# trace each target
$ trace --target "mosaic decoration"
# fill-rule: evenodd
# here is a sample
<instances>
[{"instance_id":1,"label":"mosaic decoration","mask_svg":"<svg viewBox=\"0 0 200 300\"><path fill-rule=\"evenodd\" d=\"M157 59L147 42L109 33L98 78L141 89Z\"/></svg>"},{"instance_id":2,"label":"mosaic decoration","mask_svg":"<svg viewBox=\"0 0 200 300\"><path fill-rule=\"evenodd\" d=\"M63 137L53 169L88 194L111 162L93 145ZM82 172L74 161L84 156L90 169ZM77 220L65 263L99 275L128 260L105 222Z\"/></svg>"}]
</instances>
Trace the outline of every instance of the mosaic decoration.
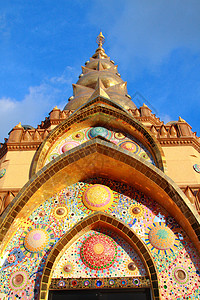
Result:
<instances>
[{"instance_id":1,"label":"mosaic decoration","mask_svg":"<svg viewBox=\"0 0 200 300\"><path fill-rule=\"evenodd\" d=\"M143 216L143 213L144 211L141 205L137 204L135 205L131 205L129 209L129 213L134 217L140 218L139 217Z\"/></svg>"},{"instance_id":2,"label":"mosaic decoration","mask_svg":"<svg viewBox=\"0 0 200 300\"><path fill-rule=\"evenodd\" d=\"M50 289L55 290L53 289L65 290L77 288L82 289L88 289L103 288L101 287L108 288L122 288L120 287L124 286L127 288L149 288L150 286L150 281L148 277L140 276L142 277L124 277L123 279L119 277L109 278L102 278L96 279L92 278L89 280L86 278L78 278L71 280L73 279L66 278L61 280L54 278L52 280L50 287Z\"/></svg>"},{"instance_id":3,"label":"mosaic decoration","mask_svg":"<svg viewBox=\"0 0 200 300\"><path fill-rule=\"evenodd\" d=\"M49 158L50 160L54 160L55 158L59 156L59 154L57 153L52 153Z\"/></svg>"},{"instance_id":4,"label":"mosaic decoration","mask_svg":"<svg viewBox=\"0 0 200 300\"><path fill-rule=\"evenodd\" d=\"M62 269L62 273L65 275L71 274L72 273L74 268L72 263L68 262L66 263L64 263Z\"/></svg>"},{"instance_id":5,"label":"mosaic decoration","mask_svg":"<svg viewBox=\"0 0 200 300\"><path fill-rule=\"evenodd\" d=\"M84 133L80 131L81 132L76 132L73 134L72 135L72 139L74 140L78 140L79 141L83 140L85 135L84 134Z\"/></svg>"},{"instance_id":6,"label":"mosaic decoration","mask_svg":"<svg viewBox=\"0 0 200 300\"><path fill-rule=\"evenodd\" d=\"M94 211L101 211L106 209L112 205L113 201L113 193L109 187L103 185L95 184L86 189L86 190L83 195L83 204L90 209Z\"/></svg>"},{"instance_id":7,"label":"mosaic decoration","mask_svg":"<svg viewBox=\"0 0 200 300\"><path fill-rule=\"evenodd\" d=\"M13 272L15 273L11 274L9 282L10 286L11 289L14 290L22 289L26 286L28 278L28 274L24 271L19 271L17 272Z\"/></svg>"},{"instance_id":8,"label":"mosaic decoration","mask_svg":"<svg viewBox=\"0 0 200 300\"><path fill-rule=\"evenodd\" d=\"M80 238L68 248L63 250L58 259L52 277L57 278L63 277L64 278L72 277L70 278L80 277L86 278L108 276L116 277L117 276L146 276L147 274L144 266L139 256L129 244L123 239L118 236L113 232L102 228L98 228L95 230L91 230ZM72 265L70 275L63 271L63 266L69 265L69 260Z\"/></svg>"},{"instance_id":9,"label":"mosaic decoration","mask_svg":"<svg viewBox=\"0 0 200 300\"><path fill-rule=\"evenodd\" d=\"M175 268L174 269L172 275L173 273L173 277L177 283L182 284L184 284L188 282L189 278L188 272L185 269L177 267Z\"/></svg>"},{"instance_id":10,"label":"mosaic decoration","mask_svg":"<svg viewBox=\"0 0 200 300\"><path fill-rule=\"evenodd\" d=\"M37 225L36 228L30 227L29 226L28 231L26 231L22 234L21 239L22 244L20 245L21 249L25 251L25 253L33 256L36 255L43 256L47 248L48 247L54 244L54 235L53 230L52 230L46 226L41 226Z\"/></svg>"},{"instance_id":11,"label":"mosaic decoration","mask_svg":"<svg viewBox=\"0 0 200 300\"><path fill-rule=\"evenodd\" d=\"M126 136L122 133L120 132L115 132L114 135L115 138L119 140L121 140L125 139Z\"/></svg>"},{"instance_id":12,"label":"mosaic decoration","mask_svg":"<svg viewBox=\"0 0 200 300\"><path fill-rule=\"evenodd\" d=\"M66 142L63 146L62 144L62 148L61 146L59 150L60 154L66 153L65 152L70 150L73 149L73 148L78 146L79 144L78 142L70 141L68 142Z\"/></svg>"},{"instance_id":13,"label":"mosaic decoration","mask_svg":"<svg viewBox=\"0 0 200 300\"><path fill-rule=\"evenodd\" d=\"M6 169L4 168L5 169L1 169L0 172L0 180L6 173Z\"/></svg>"},{"instance_id":14,"label":"mosaic decoration","mask_svg":"<svg viewBox=\"0 0 200 300\"><path fill-rule=\"evenodd\" d=\"M59 219L61 219L65 218L68 214L68 209L67 207L63 205L63 206L56 207L54 210L54 216Z\"/></svg>"},{"instance_id":15,"label":"mosaic decoration","mask_svg":"<svg viewBox=\"0 0 200 300\"><path fill-rule=\"evenodd\" d=\"M86 132L86 136L90 138L90 139L93 138L98 137L96 136L101 136L107 139L110 139L112 135L112 132L103 127L94 127L92 128L87 131Z\"/></svg>"},{"instance_id":16,"label":"mosaic decoration","mask_svg":"<svg viewBox=\"0 0 200 300\"><path fill-rule=\"evenodd\" d=\"M104 269L110 267L115 261L115 260L117 253L117 247L114 242L111 238L103 234L98 233L92 236L85 240L80 249L81 258L84 264L90 268L93 269Z\"/></svg>"},{"instance_id":17,"label":"mosaic decoration","mask_svg":"<svg viewBox=\"0 0 200 300\"><path fill-rule=\"evenodd\" d=\"M200 165L198 164L194 164L193 166L194 170L198 173L200 173Z\"/></svg>"},{"instance_id":18,"label":"mosaic decoration","mask_svg":"<svg viewBox=\"0 0 200 300\"><path fill-rule=\"evenodd\" d=\"M15 249L11 250L9 254L2 267L3 268L11 267L15 266L25 258L25 256L23 252L22 252L20 248L13 248Z\"/></svg>"},{"instance_id":19,"label":"mosaic decoration","mask_svg":"<svg viewBox=\"0 0 200 300\"><path fill-rule=\"evenodd\" d=\"M117 145L119 146L126 150L127 150L135 154L139 154L138 153L140 150L139 144L138 146L135 142L129 141L123 141L125 142L121 142Z\"/></svg>"},{"instance_id":20,"label":"mosaic decoration","mask_svg":"<svg viewBox=\"0 0 200 300\"><path fill-rule=\"evenodd\" d=\"M6 300L7 299L7 295L5 294L0 292L0 300Z\"/></svg>"},{"instance_id":21,"label":"mosaic decoration","mask_svg":"<svg viewBox=\"0 0 200 300\"><path fill-rule=\"evenodd\" d=\"M133 262L129 262L127 266L128 270L132 272L135 272L137 268L136 264Z\"/></svg>"},{"instance_id":22,"label":"mosaic decoration","mask_svg":"<svg viewBox=\"0 0 200 300\"><path fill-rule=\"evenodd\" d=\"M154 223L152 228L148 227L150 230L148 234L148 239L146 239L148 245L149 241L151 245L155 248L159 250L166 250L171 249L172 252L172 246L177 246L175 243L176 240L179 241L179 240L175 238L175 236L171 229L166 226L165 224L160 222L161 223Z\"/></svg>"},{"instance_id":23,"label":"mosaic decoration","mask_svg":"<svg viewBox=\"0 0 200 300\"><path fill-rule=\"evenodd\" d=\"M45 165L54 159L58 156L66 152L95 137L100 136L106 139L115 144L123 149L128 150L128 151L137 155L142 158L146 161L154 164L153 157L143 144L128 134L116 131L103 127L87 127L73 133L72 134L66 133L53 145L49 153L45 162Z\"/></svg>"},{"instance_id":24,"label":"mosaic decoration","mask_svg":"<svg viewBox=\"0 0 200 300\"><path fill-rule=\"evenodd\" d=\"M91 213L91 211L100 211L111 212L117 204L119 200L119 198L118 194L109 187L105 185L96 184L92 185L86 183L79 191L78 196L77 194L78 204L80 209L87 213Z\"/></svg>"},{"instance_id":25,"label":"mosaic decoration","mask_svg":"<svg viewBox=\"0 0 200 300\"><path fill-rule=\"evenodd\" d=\"M28 300L32 299L36 300L38 296L41 277L46 260L53 246L58 242L60 238L74 226L88 216L93 214L93 211L83 204L83 195L88 188L97 185L105 186L111 190L113 195L112 204L103 211L130 227L147 246L155 262L161 293L161 300L180 300L184 299L195 300L200 299L200 260L197 252L188 237L173 217L168 214L159 204L139 191L125 184L102 178L95 178L82 182L78 182L63 189L52 197L47 199L24 219L18 221L15 232L1 255L0 281L1 291L9 300L19 299ZM147 273L139 256L129 244L111 230L100 228L96 228L85 233L69 246L61 250L58 262L54 266L51 287L56 286L57 289L86 288L96 288L141 287L148 283ZM104 268L92 268L81 258L81 248L87 240L93 237L102 235L108 237L116 247L117 251L113 264ZM98 245L92 248L95 256L101 256L105 248L102 241L98 241ZM129 138L121 136L118 143ZM114 132L112 139L117 139ZM86 138L84 133L83 142ZM92 266L95 266L95 259Z\"/></svg>"}]
</instances>

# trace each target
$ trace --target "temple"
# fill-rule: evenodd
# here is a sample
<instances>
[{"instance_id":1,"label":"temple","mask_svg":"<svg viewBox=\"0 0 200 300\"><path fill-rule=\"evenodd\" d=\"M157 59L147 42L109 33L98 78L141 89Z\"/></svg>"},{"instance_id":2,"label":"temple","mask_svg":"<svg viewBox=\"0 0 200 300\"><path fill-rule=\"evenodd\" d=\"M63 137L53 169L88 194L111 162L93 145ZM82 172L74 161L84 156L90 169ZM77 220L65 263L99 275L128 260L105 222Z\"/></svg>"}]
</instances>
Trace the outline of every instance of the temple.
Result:
<instances>
[{"instance_id":1,"label":"temple","mask_svg":"<svg viewBox=\"0 0 200 300\"><path fill-rule=\"evenodd\" d=\"M143 300L200 299L200 140L187 122L180 117L175 121L164 124L145 103L140 107L136 106L127 90L127 85L118 72L117 66L103 50L104 37L101 32L97 38L98 47L95 53L85 64L76 84L73 84L73 93L63 110L54 107L49 115L37 128L19 123L11 131L0 149L0 299L46 300L77 299L105 299L116 300L121 298Z\"/></svg>"}]
</instances>

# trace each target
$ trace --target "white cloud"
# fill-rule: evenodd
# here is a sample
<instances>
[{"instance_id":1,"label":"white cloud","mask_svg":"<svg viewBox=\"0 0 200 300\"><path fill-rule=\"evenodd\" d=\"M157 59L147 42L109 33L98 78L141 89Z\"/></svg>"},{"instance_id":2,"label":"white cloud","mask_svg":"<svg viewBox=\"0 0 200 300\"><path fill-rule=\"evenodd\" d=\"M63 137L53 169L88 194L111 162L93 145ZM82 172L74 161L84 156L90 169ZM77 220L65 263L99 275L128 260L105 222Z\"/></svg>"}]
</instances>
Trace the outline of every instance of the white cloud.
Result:
<instances>
[{"instance_id":1,"label":"white cloud","mask_svg":"<svg viewBox=\"0 0 200 300\"><path fill-rule=\"evenodd\" d=\"M70 84L72 82L73 78L72 74L74 73L74 68L70 66L67 66L64 71L61 75L56 77L56 76L51 78L50 81L51 82L55 84L57 83L62 84Z\"/></svg>"},{"instance_id":2,"label":"white cloud","mask_svg":"<svg viewBox=\"0 0 200 300\"><path fill-rule=\"evenodd\" d=\"M0 114L6 113L10 110L14 109L16 105L16 101L10 98L9 98L4 97L0 99Z\"/></svg>"},{"instance_id":3,"label":"white cloud","mask_svg":"<svg viewBox=\"0 0 200 300\"><path fill-rule=\"evenodd\" d=\"M19 102L15 99L8 98L4 97L0 99L0 125L1 131L0 138L0 142L3 142L3 138L7 136L8 132L17 124L20 122L24 125L30 125L36 127L41 122L56 105L62 110L67 103L67 99L72 95L72 88L71 84L77 80L77 71L70 67L66 67L65 71L60 75L46 80L38 86L33 86L29 87L28 93Z\"/></svg>"}]
</instances>

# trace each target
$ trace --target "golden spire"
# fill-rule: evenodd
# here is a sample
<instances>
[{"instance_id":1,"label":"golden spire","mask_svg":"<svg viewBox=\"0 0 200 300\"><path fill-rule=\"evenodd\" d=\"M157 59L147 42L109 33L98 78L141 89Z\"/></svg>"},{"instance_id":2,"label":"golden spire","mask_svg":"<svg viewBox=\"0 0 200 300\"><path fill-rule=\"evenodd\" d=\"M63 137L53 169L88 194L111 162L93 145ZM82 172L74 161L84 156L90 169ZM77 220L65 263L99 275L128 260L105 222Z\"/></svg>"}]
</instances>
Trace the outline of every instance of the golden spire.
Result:
<instances>
[{"instance_id":1,"label":"golden spire","mask_svg":"<svg viewBox=\"0 0 200 300\"><path fill-rule=\"evenodd\" d=\"M73 84L73 99L65 106L64 110L75 110L77 109L88 101L96 97L101 97L109 99L122 106L126 109L135 109L136 107L127 94L127 84L123 81L118 72L117 67L110 59L106 54L102 46L105 40L105 39L101 31L96 40L98 47L96 50L94 55L85 63L85 67L82 67L82 73L79 77L79 79L76 84Z\"/></svg>"},{"instance_id":2,"label":"golden spire","mask_svg":"<svg viewBox=\"0 0 200 300\"><path fill-rule=\"evenodd\" d=\"M96 41L98 45L98 47L102 47L102 45L103 45L105 41L105 37L103 35L101 31L100 34L98 36Z\"/></svg>"}]
</instances>

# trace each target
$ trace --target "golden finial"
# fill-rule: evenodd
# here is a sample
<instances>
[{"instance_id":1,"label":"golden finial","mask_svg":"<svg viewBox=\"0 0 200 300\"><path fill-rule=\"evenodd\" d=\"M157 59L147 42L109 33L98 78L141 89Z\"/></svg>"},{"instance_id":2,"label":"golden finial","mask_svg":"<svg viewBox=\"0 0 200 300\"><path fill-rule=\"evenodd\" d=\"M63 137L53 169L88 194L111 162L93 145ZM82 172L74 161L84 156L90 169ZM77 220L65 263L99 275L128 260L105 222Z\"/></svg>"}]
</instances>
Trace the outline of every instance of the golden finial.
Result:
<instances>
[{"instance_id":1,"label":"golden finial","mask_svg":"<svg viewBox=\"0 0 200 300\"><path fill-rule=\"evenodd\" d=\"M185 122L186 124L186 121L179 116L179 120L177 121L181 122Z\"/></svg>"},{"instance_id":2,"label":"golden finial","mask_svg":"<svg viewBox=\"0 0 200 300\"><path fill-rule=\"evenodd\" d=\"M98 36L96 41L99 47L103 47L102 46L105 41L105 38L102 33L101 31L100 34Z\"/></svg>"},{"instance_id":3,"label":"golden finial","mask_svg":"<svg viewBox=\"0 0 200 300\"><path fill-rule=\"evenodd\" d=\"M21 122L20 122L13 128L22 128Z\"/></svg>"}]
</instances>

